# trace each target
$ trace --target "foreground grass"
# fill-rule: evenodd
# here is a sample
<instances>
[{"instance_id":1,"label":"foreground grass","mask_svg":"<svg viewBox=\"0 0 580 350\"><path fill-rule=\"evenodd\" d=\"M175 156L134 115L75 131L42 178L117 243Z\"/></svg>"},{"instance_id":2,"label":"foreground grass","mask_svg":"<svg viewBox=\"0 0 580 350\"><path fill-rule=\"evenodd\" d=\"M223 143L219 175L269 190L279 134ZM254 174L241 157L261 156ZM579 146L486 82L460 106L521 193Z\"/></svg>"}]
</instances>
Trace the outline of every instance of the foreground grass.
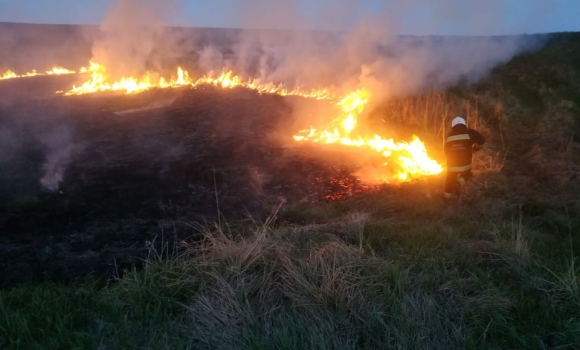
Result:
<instances>
[{"instance_id":1,"label":"foreground grass","mask_svg":"<svg viewBox=\"0 0 580 350\"><path fill-rule=\"evenodd\" d=\"M0 291L0 347L8 349L113 349L117 348L136 349L316 349L393 348L428 349L511 348L571 348L580 343L580 265L571 251L573 235L557 244L526 227L520 216L505 220L474 223L463 211L470 207L439 208L437 215L423 215L423 220L399 221L385 215L386 207L374 212L351 210L362 205L346 202L314 209L303 225L276 225L273 216L265 223L230 231L227 227L199 227L204 239L195 243L185 244L180 255L172 259L162 259L154 250L144 270L126 271L123 277L106 284L90 279L68 286L49 284ZM279 211L280 216L297 215L297 207ZM331 216L345 209L352 209L340 217ZM434 203L423 211L435 211ZM545 248L548 241L552 242L551 251ZM559 260L552 256L555 250L559 252Z\"/></svg>"}]
</instances>

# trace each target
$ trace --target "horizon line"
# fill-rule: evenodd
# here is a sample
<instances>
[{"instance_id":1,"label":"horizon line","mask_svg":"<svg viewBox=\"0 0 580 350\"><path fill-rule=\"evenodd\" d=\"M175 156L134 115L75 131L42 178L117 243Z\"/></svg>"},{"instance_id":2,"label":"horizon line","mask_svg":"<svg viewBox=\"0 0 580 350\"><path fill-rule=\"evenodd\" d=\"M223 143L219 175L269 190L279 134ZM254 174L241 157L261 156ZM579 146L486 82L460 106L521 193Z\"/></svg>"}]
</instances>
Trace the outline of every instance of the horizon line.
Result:
<instances>
[{"instance_id":1,"label":"horizon line","mask_svg":"<svg viewBox=\"0 0 580 350\"><path fill-rule=\"evenodd\" d=\"M166 28L206 29L229 30L244 31L242 30L257 31L297 32L309 32L333 34L339 34L349 32L347 31L316 29L298 29L282 28L236 27L201 26L175 25L163 25L157 27ZM441 37L462 37L466 38L491 37L502 37L525 36L534 36L558 34L573 33L580 33L580 31L557 31L553 32L541 32L510 34L477 34L479 35L465 34L396 34L393 36L404 37L428 37L432 36ZM84 24L62 23L49 23L27 22L0 21L0 25L6 24L13 25L51 26L90 27L94 27L99 28L101 24Z\"/></svg>"}]
</instances>

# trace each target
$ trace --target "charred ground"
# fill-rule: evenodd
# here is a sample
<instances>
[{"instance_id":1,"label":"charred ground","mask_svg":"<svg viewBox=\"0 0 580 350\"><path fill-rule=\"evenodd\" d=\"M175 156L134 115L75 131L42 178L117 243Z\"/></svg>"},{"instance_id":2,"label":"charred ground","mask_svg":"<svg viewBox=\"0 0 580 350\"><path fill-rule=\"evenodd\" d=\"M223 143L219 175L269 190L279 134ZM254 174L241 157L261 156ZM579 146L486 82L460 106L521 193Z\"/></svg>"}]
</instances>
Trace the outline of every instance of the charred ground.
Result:
<instances>
[{"instance_id":1,"label":"charred ground","mask_svg":"<svg viewBox=\"0 0 580 350\"><path fill-rule=\"evenodd\" d=\"M0 109L0 125L13 139L6 139L1 169L0 205L3 214L0 220L1 239L0 250L2 285L47 279L66 281L90 273L111 273L136 263L148 253L148 242L173 245L175 241L192 238L191 224L215 222L219 215L234 220L262 220L273 204L281 201L300 202L318 202L333 198L343 198L369 189L350 174L349 164L332 161L325 162L311 155L314 150L292 143L292 110L284 97L260 94L244 89L225 90L214 88L183 89L168 91L156 90L130 96L113 94L65 97L49 95L64 78L39 77L0 82L0 89L12 99ZM52 190L43 187L40 180L48 172L62 173L62 181ZM43 88L49 97L41 98Z\"/></svg>"}]
</instances>

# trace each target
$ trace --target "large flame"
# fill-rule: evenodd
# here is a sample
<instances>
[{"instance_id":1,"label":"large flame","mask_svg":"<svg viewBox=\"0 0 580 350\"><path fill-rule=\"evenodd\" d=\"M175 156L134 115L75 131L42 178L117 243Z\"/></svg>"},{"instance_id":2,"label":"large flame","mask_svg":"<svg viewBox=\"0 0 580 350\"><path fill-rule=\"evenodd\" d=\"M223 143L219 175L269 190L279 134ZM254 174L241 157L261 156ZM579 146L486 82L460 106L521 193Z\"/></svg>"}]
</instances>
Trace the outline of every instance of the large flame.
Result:
<instances>
[{"instance_id":1,"label":"large flame","mask_svg":"<svg viewBox=\"0 0 580 350\"><path fill-rule=\"evenodd\" d=\"M340 109L338 117L333 120L325 130L318 130L312 127L301 131L293 137L297 141L308 141L327 144L338 144L372 150L387 158L384 164L389 170L390 176L381 175L379 180L389 182L403 182L423 176L440 174L444 168L428 156L425 144L414 134L411 142L396 142L392 139L385 139L376 134L371 137L366 137L359 135L354 135L358 121L358 117L363 111L370 98L370 94L367 90L361 89L347 95L336 104Z\"/></svg>"}]
</instances>

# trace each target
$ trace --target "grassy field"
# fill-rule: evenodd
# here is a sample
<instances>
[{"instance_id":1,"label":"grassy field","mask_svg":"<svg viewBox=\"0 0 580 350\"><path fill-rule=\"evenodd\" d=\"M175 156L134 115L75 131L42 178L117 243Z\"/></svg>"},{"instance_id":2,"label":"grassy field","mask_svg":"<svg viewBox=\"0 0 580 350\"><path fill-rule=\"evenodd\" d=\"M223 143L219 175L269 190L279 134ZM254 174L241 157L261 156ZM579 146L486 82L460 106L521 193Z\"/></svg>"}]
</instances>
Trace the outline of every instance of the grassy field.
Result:
<instances>
[{"instance_id":1,"label":"grassy field","mask_svg":"<svg viewBox=\"0 0 580 350\"><path fill-rule=\"evenodd\" d=\"M280 203L272 205L270 217L263 222L222 220L204 225L187 223L192 235L201 233L204 238L172 245L152 242L149 256L142 269L129 269L116 279L89 277L65 286L48 282L0 290L0 348L13 349L383 349L576 349L580 347L580 177L580 33L554 35L540 51L518 56L475 85L459 84L449 89L382 104L372 116L381 128L381 115L399 115L400 121L435 143L446 133L444 121L459 109L464 111L470 123L489 138L485 149L475 155L475 176L462 196L449 204L441 200L443 177L410 183L328 204Z\"/></svg>"},{"instance_id":2,"label":"grassy field","mask_svg":"<svg viewBox=\"0 0 580 350\"><path fill-rule=\"evenodd\" d=\"M228 225L201 228L205 233L205 240L187 246L187 251L174 257L172 246L161 252L152 250L150 259L142 270L126 271L122 278L106 283L90 279L68 286L45 284L2 291L0 295L2 347L27 349L90 348L176 348L294 349L411 348L437 349L464 348L574 348L580 341L580 270L571 246L576 243L572 233L557 235L535 230L525 224L523 214L509 218L489 218L467 206L435 208L436 204L411 214L411 205L395 209L378 195L360 202L345 202L313 208L303 225L276 225L274 213L270 221L245 230L229 232ZM281 207L277 215L299 215ZM398 219L397 210L406 211L407 220Z\"/></svg>"}]
</instances>

